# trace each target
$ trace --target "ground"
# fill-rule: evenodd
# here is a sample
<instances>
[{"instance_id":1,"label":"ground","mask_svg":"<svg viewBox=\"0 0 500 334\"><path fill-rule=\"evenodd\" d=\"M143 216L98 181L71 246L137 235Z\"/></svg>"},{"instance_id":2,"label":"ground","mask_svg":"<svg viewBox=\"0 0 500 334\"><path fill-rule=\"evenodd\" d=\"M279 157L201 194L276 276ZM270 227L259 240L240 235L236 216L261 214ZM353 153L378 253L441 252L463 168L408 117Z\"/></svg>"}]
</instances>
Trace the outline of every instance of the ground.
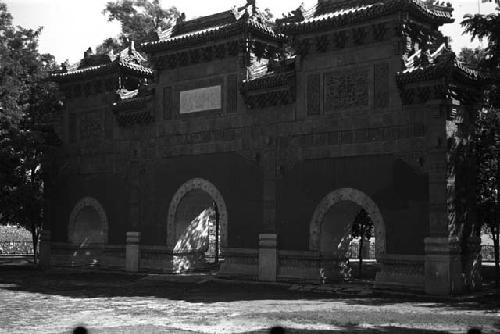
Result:
<instances>
[{"instance_id":1,"label":"ground","mask_svg":"<svg viewBox=\"0 0 500 334\"><path fill-rule=\"evenodd\" d=\"M91 333L267 333L266 328L277 325L287 328L287 333L400 333L404 334L465 333L469 327L480 326L486 334L500 331L500 297L487 292L475 297L438 299L412 295L401 296L366 293L366 288L342 289L319 292L306 291L313 286L285 285L268 285L220 280L209 276L127 275L116 273L94 273L59 271L42 272L28 267L0 266L0 333L69 333L72 327L82 324L88 327Z\"/></svg>"}]
</instances>

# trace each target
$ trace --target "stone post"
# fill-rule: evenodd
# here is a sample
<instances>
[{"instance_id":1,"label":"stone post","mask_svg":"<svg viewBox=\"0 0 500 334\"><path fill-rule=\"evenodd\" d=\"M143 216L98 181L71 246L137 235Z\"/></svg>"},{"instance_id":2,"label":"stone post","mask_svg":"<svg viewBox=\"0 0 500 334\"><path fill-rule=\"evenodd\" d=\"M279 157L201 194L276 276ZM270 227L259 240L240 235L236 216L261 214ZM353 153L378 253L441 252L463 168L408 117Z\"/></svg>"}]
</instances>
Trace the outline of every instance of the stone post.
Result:
<instances>
[{"instance_id":1,"label":"stone post","mask_svg":"<svg viewBox=\"0 0 500 334\"><path fill-rule=\"evenodd\" d=\"M278 260L277 251L277 234L259 234L259 281L276 281L277 273L277 264Z\"/></svg>"},{"instance_id":2,"label":"stone post","mask_svg":"<svg viewBox=\"0 0 500 334\"><path fill-rule=\"evenodd\" d=\"M139 244L140 238L140 232L127 232L126 258L126 272L139 272L140 252Z\"/></svg>"},{"instance_id":3,"label":"stone post","mask_svg":"<svg viewBox=\"0 0 500 334\"><path fill-rule=\"evenodd\" d=\"M40 235L39 250L39 264L41 268L45 269L50 267L51 255L51 232L48 230L43 230Z\"/></svg>"}]
</instances>

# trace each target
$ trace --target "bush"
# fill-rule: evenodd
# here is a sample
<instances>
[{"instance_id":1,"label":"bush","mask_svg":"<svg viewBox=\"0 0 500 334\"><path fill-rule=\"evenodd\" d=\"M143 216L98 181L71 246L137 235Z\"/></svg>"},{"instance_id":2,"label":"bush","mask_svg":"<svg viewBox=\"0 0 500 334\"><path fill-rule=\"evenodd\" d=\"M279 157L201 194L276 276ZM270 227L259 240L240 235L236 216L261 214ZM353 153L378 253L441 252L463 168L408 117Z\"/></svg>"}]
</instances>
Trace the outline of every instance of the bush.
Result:
<instances>
[{"instance_id":1,"label":"bush","mask_svg":"<svg viewBox=\"0 0 500 334\"><path fill-rule=\"evenodd\" d=\"M26 229L15 226L8 226L0 226L0 254L6 255L10 255L33 254L33 247L31 233Z\"/></svg>"}]
</instances>

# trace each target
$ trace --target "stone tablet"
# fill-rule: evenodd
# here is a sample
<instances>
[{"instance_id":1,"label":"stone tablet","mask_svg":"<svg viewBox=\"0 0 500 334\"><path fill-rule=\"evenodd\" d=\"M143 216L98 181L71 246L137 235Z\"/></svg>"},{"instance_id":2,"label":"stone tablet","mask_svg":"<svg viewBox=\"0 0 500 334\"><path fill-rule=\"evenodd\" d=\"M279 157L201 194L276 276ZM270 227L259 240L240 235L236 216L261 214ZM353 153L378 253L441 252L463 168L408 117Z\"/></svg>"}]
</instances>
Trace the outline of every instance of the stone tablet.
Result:
<instances>
[{"instance_id":1,"label":"stone tablet","mask_svg":"<svg viewBox=\"0 0 500 334\"><path fill-rule=\"evenodd\" d=\"M216 110L221 109L221 85L215 86L184 91L180 91L180 114L186 114L209 110Z\"/></svg>"}]
</instances>

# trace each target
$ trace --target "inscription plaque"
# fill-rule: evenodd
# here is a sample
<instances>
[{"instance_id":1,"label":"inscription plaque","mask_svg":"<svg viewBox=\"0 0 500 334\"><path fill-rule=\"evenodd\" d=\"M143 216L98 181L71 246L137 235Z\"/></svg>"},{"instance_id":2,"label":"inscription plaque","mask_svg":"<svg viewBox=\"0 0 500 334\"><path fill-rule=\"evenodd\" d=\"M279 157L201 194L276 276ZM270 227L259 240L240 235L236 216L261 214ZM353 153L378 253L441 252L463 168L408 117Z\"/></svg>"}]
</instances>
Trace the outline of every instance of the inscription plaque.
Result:
<instances>
[{"instance_id":1,"label":"inscription plaque","mask_svg":"<svg viewBox=\"0 0 500 334\"><path fill-rule=\"evenodd\" d=\"M325 74L325 81L324 79L325 91L324 104L325 110L331 111L335 110L361 106L368 106L369 101L368 94L368 82L369 72L367 68L363 68L359 69L355 69L330 72Z\"/></svg>"},{"instance_id":2,"label":"inscription plaque","mask_svg":"<svg viewBox=\"0 0 500 334\"><path fill-rule=\"evenodd\" d=\"M180 91L180 114L186 114L209 110L214 110L221 109L221 86L220 85L216 86L208 87L184 91Z\"/></svg>"}]
</instances>

